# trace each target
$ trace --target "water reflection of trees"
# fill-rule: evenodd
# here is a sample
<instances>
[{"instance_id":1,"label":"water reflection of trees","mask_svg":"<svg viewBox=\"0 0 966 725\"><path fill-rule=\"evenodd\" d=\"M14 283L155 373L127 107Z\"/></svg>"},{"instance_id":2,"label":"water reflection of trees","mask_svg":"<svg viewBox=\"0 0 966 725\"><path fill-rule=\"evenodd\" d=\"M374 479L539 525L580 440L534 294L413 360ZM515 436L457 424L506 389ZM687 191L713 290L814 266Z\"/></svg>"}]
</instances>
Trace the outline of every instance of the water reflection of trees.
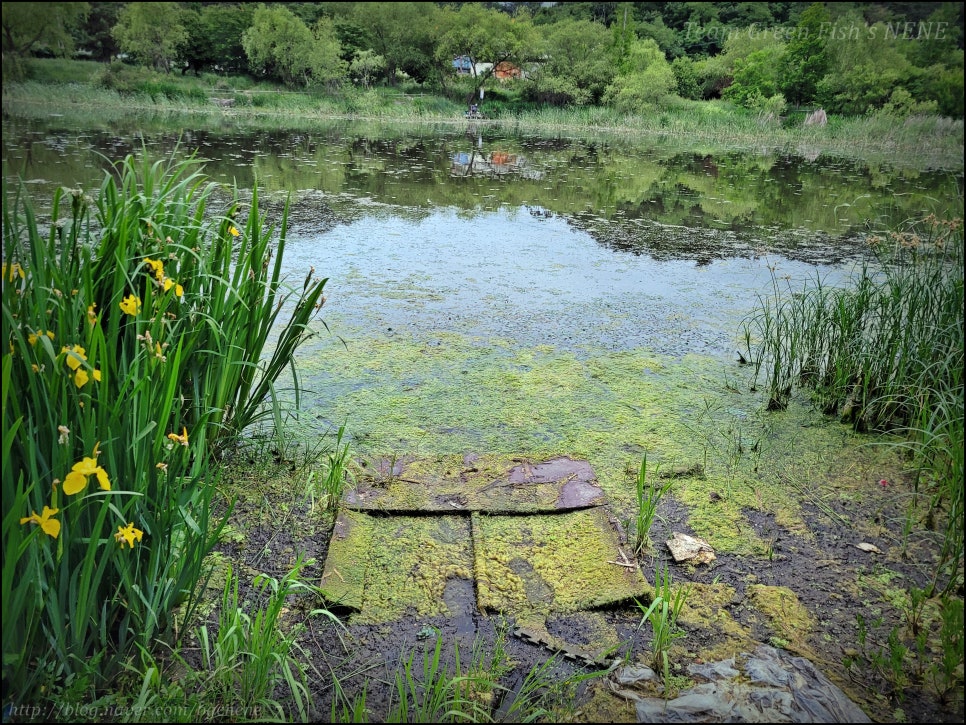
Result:
<instances>
[{"instance_id":1,"label":"water reflection of trees","mask_svg":"<svg viewBox=\"0 0 966 725\"><path fill-rule=\"evenodd\" d=\"M3 145L8 177L15 172L38 181L37 192L59 186L99 186L108 159L118 160L128 153L145 153L157 157L194 154L205 160L205 171L216 181L245 188L256 183L268 192L315 192L335 196L361 198L396 208L453 207L468 215L495 208L539 208L568 219L607 245L632 250L650 247L661 250L674 244L654 230L679 227L693 230L694 244L705 250L743 249L741 239L772 240L791 249L809 245L795 235L840 244L867 231L883 229L962 199L962 173L927 171L801 154L749 153L612 140L528 136L479 127L469 134L449 128L376 135L349 124L317 131L171 130L165 133L143 133L133 130L73 131L44 124L5 123Z\"/></svg>"},{"instance_id":2,"label":"water reflection of trees","mask_svg":"<svg viewBox=\"0 0 966 725\"><path fill-rule=\"evenodd\" d=\"M739 231L676 226L640 219L606 219L590 214L565 215L568 225L587 234L600 244L613 250L638 255L647 255L657 260L692 259L699 265L708 264L717 259L740 257L757 259L772 254L778 254L792 260L814 265L832 265L859 258L868 252L864 235L858 234L835 238L823 233L773 228L758 228Z\"/></svg>"}]
</instances>

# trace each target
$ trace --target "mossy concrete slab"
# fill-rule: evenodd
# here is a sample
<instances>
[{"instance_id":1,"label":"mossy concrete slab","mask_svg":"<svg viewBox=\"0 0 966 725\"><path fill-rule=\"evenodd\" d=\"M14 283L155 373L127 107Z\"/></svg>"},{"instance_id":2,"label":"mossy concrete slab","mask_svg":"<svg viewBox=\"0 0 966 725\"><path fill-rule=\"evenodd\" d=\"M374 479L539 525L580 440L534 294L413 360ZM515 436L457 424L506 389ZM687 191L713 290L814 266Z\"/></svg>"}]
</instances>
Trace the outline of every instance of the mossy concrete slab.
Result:
<instances>
[{"instance_id":1,"label":"mossy concrete slab","mask_svg":"<svg viewBox=\"0 0 966 725\"><path fill-rule=\"evenodd\" d=\"M346 494L331 539L321 586L326 602L355 611L355 622L384 622L409 614L429 616L460 616L469 603L478 611L503 613L524 622L538 621L552 613L570 613L616 605L648 594L649 587L634 559L623 552L620 529L607 510L592 468L586 461L560 457L537 463L521 459L500 464L499 476L494 478L496 469L466 464L455 474L427 474L425 469L394 462L388 477ZM475 602L465 602L453 592L475 592Z\"/></svg>"},{"instance_id":2,"label":"mossy concrete slab","mask_svg":"<svg viewBox=\"0 0 966 725\"><path fill-rule=\"evenodd\" d=\"M344 504L351 509L389 513L465 512L480 511L503 513L550 512L594 506L603 503L604 496L593 469L586 461L562 456L538 463L522 460L495 473L469 464L452 471L427 470L409 461L397 461L387 468L388 474L376 479L363 482L344 496Z\"/></svg>"},{"instance_id":3,"label":"mossy concrete slab","mask_svg":"<svg viewBox=\"0 0 966 725\"><path fill-rule=\"evenodd\" d=\"M371 527L369 517L343 508L336 519L330 539L328 552L320 586L325 600L332 605L358 611L362 609L366 570L368 566L368 551Z\"/></svg>"},{"instance_id":4,"label":"mossy concrete slab","mask_svg":"<svg viewBox=\"0 0 966 725\"><path fill-rule=\"evenodd\" d=\"M603 507L555 515L505 516L472 515L475 571L479 606L485 611L512 613L518 616L597 609L629 602L647 595L649 587L634 559L623 553L617 525Z\"/></svg>"},{"instance_id":5,"label":"mossy concrete slab","mask_svg":"<svg viewBox=\"0 0 966 725\"><path fill-rule=\"evenodd\" d=\"M456 579L472 582L473 564L469 520L464 516L375 516L362 512L344 510L340 513L328 552L321 585L322 593L328 603L358 612L357 621L376 622L396 619L408 613L424 616L453 615L444 596L449 580Z\"/></svg>"}]
</instances>

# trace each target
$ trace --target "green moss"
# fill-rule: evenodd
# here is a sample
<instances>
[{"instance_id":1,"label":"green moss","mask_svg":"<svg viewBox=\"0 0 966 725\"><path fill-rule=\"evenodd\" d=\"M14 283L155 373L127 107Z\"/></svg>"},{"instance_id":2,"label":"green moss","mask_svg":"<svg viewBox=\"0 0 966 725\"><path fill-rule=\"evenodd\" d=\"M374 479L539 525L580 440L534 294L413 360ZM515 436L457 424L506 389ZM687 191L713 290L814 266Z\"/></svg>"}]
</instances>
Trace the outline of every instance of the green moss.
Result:
<instances>
[{"instance_id":1,"label":"green moss","mask_svg":"<svg viewBox=\"0 0 966 725\"><path fill-rule=\"evenodd\" d=\"M603 508L565 514L521 517L473 515L473 535L479 604L484 609L516 615L533 612L545 615L551 612L573 612L646 597L651 589L638 570L607 563L619 559L618 540Z\"/></svg>"},{"instance_id":2,"label":"green moss","mask_svg":"<svg viewBox=\"0 0 966 725\"><path fill-rule=\"evenodd\" d=\"M804 647L806 639L815 626L813 618L799 600L795 592L786 587L754 584L746 588L749 598L756 608L767 617L775 634L800 650Z\"/></svg>"},{"instance_id":3,"label":"green moss","mask_svg":"<svg viewBox=\"0 0 966 725\"><path fill-rule=\"evenodd\" d=\"M337 521L323 577L322 590L327 600L359 611L354 623L376 623L397 619L408 612L423 616L450 615L443 597L446 582L452 578L471 580L473 575L469 523L464 517L450 516L428 517L380 517L345 510Z\"/></svg>"},{"instance_id":4,"label":"green moss","mask_svg":"<svg viewBox=\"0 0 966 725\"><path fill-rule=\"evenodd\" d=\"M690 632L704 631L686 639L685 644L695 641L702 643L701 650L691 653L692 657L708 662L726 659L733 656L735 652L745 651L754 646L750 630L734 620L728 608L735 602L736 593L733 587L720 583L711 584L689 583L690 593L679 617L679 622Z\"/></svg>"}]
</instances>

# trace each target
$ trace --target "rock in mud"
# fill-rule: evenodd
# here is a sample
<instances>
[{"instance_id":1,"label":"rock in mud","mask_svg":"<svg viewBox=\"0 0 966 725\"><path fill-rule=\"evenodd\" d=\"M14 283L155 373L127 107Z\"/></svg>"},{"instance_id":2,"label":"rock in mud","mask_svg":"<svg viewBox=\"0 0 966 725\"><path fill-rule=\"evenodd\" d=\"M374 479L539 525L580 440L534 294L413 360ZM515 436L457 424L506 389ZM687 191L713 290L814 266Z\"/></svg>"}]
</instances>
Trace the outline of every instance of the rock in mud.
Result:
<instances>
[{"instance_id":1,"label":"rock in mud","mask_svg":"<svg viewBox=\"0 0 966 725\"><path fill-rule=\"evenodd\" d=\"M717 559L712 547L703 539L679 532L673 532L672 537L666 543L676 563L687 562L695 564L708 564Z\"/></svg>"}]
</instances>

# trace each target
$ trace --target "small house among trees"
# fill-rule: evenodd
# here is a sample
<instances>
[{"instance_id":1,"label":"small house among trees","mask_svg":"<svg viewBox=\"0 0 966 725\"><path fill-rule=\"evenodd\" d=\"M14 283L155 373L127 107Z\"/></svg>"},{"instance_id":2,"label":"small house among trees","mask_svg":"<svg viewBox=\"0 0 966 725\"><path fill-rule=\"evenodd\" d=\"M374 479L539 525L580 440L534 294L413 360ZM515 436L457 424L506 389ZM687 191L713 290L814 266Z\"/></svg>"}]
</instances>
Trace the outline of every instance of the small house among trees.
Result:
<instances>
[{"instance_id":1,"label":"small house among trees","mask_svg":"<svg viewBox=\"0 0 966 725\"><path fill-rule=\"evenodd\" d=\"M501 81L505 81L513 79L519 79L524 77L524 73L521 68L507 61L502 61L495 66L493 73L494 77Z\"/></svg>"}]
</instances>

